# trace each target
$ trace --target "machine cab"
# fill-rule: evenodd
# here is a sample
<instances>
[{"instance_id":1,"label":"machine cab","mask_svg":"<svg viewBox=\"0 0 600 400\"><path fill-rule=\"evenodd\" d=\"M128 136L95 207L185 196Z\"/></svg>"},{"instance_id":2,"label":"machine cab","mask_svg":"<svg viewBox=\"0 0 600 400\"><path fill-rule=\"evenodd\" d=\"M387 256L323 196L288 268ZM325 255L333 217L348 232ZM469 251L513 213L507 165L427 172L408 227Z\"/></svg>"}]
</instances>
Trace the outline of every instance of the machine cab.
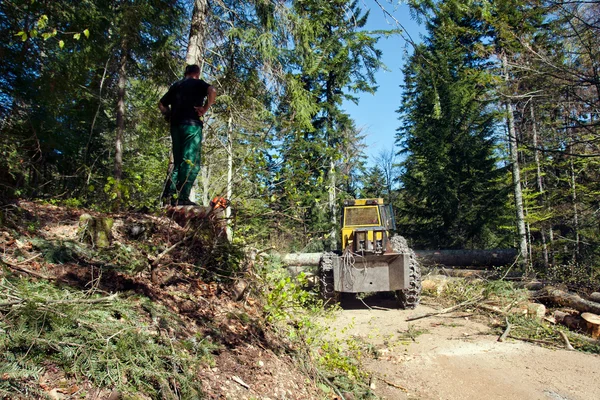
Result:
<instances>
[{"instance_id":1,"label":"machine cab","mask_svg":"<svg viewBox=\"0 0 600 400\"><path fill-rule=\"evenodd\" d=\"M392 210L390 205L384 205L382 198L376 199L368 199L346 200L344 203L342 227L342 251L348 250L360 254L368 253L375 254L382 254L391 250L389 247L389 230L395 230L395 223Z\"/></svg>"}]
</instances>

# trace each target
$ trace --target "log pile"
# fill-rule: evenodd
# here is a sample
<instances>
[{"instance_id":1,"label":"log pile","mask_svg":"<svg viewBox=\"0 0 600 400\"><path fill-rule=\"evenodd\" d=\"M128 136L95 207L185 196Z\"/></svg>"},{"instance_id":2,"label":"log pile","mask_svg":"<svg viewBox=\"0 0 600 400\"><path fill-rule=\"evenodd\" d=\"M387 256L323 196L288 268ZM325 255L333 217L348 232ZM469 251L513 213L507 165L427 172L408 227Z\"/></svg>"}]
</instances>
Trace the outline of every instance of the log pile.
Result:
<instances>
[{"instance_id":1,"label":"log pile","mask_svg":"<svg viewBox=\"0 0 600 400\"><path fill-rule=\"evenodd\" d=\"M567 327L571 330L584 333L590 335L594 339L598 340L600 337L600 303L591 300L585 299L578 295L552 286L547 286L535 292L534 298L542 302L567 308L568 312L558 310L554 312L554 318L556 322ZM590 299L595 297L589 296Z\"/></svg>"}]
</instances>

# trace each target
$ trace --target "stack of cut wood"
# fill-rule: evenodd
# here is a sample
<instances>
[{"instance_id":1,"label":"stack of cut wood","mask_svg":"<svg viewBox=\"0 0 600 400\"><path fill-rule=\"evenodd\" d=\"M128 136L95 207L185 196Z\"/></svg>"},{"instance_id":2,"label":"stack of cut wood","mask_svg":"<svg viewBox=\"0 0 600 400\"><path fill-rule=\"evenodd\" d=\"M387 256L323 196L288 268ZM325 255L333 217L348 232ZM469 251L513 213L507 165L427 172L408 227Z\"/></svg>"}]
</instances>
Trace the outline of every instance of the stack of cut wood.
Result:
<instances>
[{"instance_id":1,"label":"stack of cut wood","mask_svg":"<svg viewBox=\"0 0 600 400\"><path fill-rule=\"evenodd\" d=\"M536 292L535 298L540 301L567 308L568 311L556 310L554 316L556 322L566 326L572 330L582 332L591 335L593 339L600 339L600 293L593 293L585 299L576 294L569 292L550 286L546 286Z\"/></svg>"}]
</instances>

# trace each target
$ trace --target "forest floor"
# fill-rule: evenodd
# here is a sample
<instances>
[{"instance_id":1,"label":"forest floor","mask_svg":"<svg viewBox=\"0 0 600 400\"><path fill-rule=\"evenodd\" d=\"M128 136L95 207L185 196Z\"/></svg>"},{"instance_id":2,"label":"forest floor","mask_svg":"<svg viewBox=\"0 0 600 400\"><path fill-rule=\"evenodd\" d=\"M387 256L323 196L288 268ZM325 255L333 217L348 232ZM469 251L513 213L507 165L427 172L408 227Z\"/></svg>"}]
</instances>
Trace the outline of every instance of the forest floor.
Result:
<instances>
[{"instance_id":1,"label":"forest floor","mask_svg":"<svg viewBox=\"0 0 600 400\"><path fill-rule=\"evenodd\" d=\"M546 348L539 345L510 339L499 343L497 331L490 327L503 321L490 321L490 317L476 314L469 309L407 322L408 318L432 312L442 307L437 304L426 303L413 310L397 310L393 301L375 296L364 299L366 305L390 309L368 308L359 300L347 296L342 299L342 308L330 324L330 333L341 338L350 337L362 342L370 350L369 355L362 363L372 377L371 389L383 399L445 399L449 400L484 399L534 399L579 400L600 398L600 356L581 352Z\"/></svg>"},{"instance_id":2,"label":"forest floor","mask_svg":"<svg viewBox=\"0 0 600 400\"><path fill-rule=\"evenodd\" d=\"M0 398L23 399L165 399L188 398L227 399L320 399L324 396L313 379L297 367L288 343L265 322L260 298L250 294L240 301L235 300L233 282L224 278L219 281L204 279L193 262L203 257L197 248L181 245L166 254L166 249L183 240L187 232L166 217L135 213L109 214L34 202L22 202L16 207L5 208L4 223L0 227ZM110 249L94 249L80 242L79 219L84 211L96 217L109 216L114 219L113 244ZM149 226L143 235L132 238L127 226ZM164 253L160 267L151 275L149 265ZM99 358L96 365L87 361ZM99 298L106 301L91 304Z\"/></svg>"},{"instance_id":3,"label":"forest floor","mask_svg":"<svg viewBox=\"0 0 600 400\"><path fill-rule=\"evenodd\" d=\"M265 321L265 306L257 293L268 289L258 278L242 301L235 301L234 284L226 279L210 281L203 272L202 252L182 245L168 249L185 240L186 231L165 217L129 213L109 215L114 219L114 246L105 250L93 249L80 242L79 219L84 210L23 201L17 209L5 209L4 226L0 225L0 286L0 350L0 397L12 398L91 399L195 398L194 389L209 399L340 399L326 384L322 373L297 361L297 346ZM455 312L407 322L411 318L448 306L447 299L428 297L414 310L398 310L394 302L384 296L371 296L361 300L344 295L340 308L320 324L329 331L324 333L338 347L351 346L370 380L371 392L383 399L541 399L570 400L600 398L600 356L560 349L560 343L550 348L517 340L497 341L504 319L464 307ZM147 227L146 233L133 237L127 226ZM119 349L141 346L140 354L128 354ZM361 398L350 391L342 393L347 400ZM341 358L335 358L336 367L349 368ZM89 364L90 355L100 354L97 364ZM159 259L160 264L151 275L149 266ZM146 352L157 352L156 356L145 358ZM107 299L101 303L90 303L99 299ZM145 387L146 394L137 391Z\"/></svg>"}]
</instances>

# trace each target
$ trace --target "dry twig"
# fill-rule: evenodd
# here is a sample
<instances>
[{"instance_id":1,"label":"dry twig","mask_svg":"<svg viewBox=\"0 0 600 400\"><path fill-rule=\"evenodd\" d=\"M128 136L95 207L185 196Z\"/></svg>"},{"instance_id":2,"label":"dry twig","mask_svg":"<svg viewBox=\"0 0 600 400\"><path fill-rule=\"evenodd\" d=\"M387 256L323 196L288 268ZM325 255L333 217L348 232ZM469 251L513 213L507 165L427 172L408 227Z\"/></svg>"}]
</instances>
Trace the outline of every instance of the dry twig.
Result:
<instances>
[{"instance_id":1,"label":"dry twig","mask_svg":"<svg viewBox=\"0 0 600 400\"><path fill-rule=\"evenodd\" d=\"M510 332L512 326L513 325L509 323L508 317L505 318L506 324L506 329L498 339L498 342L503 342L508 336Z\"/></svg>"},{"instance_id":2,"label":"dry twig","mask_svg":"<svg viewBox=\"0 0 600 400\"><path fill-rule=\"evenodd\" d=\"M484 298L480 296L474 299L468 300L457 305L450 307L434 312L414 317L409 318L405 321L413 321L421 319L448 313L452 312L466 306L469 306L475 304Z\"/></svg>"},{"instance_id":3,"label":"dry twig","mask_svg":"<svg viewBox=\"0 0 600 400\"><path fill-rule=\"evenodd\" d=\"M570 351L571 351L575 350L573 346L571 344L567 336L564 332L559 330L559 334L563 340L565 344L565 348Z\"/></svg>"},{"instance_id":4,"label":"dry twig","mask_svg":"<svg viewBox=\"0 0 600 400\"><path fill-rule=\"evenodd\" d=\"M25 264L43 255L40 253L26 260L17 263L13 263L7 260L3 257L0 257L0 260L10 268L42 279L51 280L55 280L56 278L39 273L26 268L20 265Z\"/></svg>"}]
</instances>

